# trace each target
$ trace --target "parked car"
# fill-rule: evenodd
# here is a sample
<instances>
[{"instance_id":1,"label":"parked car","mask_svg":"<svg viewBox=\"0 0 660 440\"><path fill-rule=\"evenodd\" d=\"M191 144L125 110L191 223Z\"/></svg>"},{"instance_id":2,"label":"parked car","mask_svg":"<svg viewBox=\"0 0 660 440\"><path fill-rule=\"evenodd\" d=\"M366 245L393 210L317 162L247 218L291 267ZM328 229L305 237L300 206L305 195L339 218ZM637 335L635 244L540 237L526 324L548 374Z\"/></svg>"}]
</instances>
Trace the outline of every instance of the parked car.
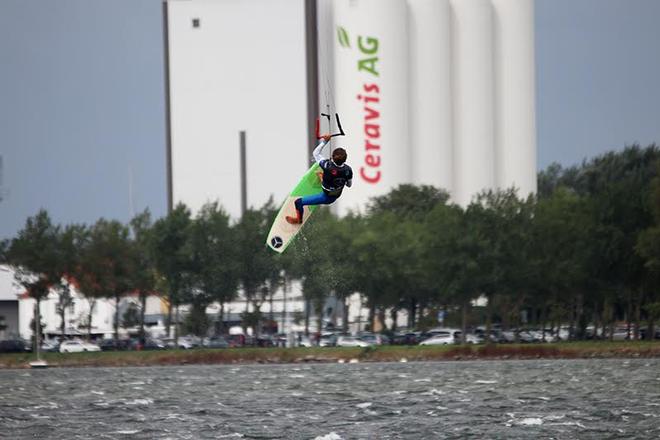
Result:
<instances>
[{"instance_id":1,"label":"parked car","mask_svg":"<svg viewBox=\"0 0 660 440\"><path fill-rule=\"evenodd\" d=\"M0 341L0 353L19 353L23 352L30 351L29 347L25 343L25 342L19 339L14 339L12 340L6 340Z\"/></svg>"},{"instance_id":2,"label":"parked car","mask_svg":"<svg viewBox=\"0 0 660 440\"><path fill-rule=\"evenodd\" d=\"M270 335L262 335L253 339L256 346L261 347L271 347L275 346L275 343L273 339Z\"/></svg>"},{"instance_id":3,"label":"parked car","mask_svg":"<svg viewBox=\"0 0 660 440\"><path fill-rule=\"evenodd\" d=\"M629 340L632 335L634 333L631 327L630 332L627 327L616 327L612 335L612 340L616 341L620 341Z\"/></svg>"},{"instance_id":4,"label":"parked car","mask_svg":"<svg viewBox=\"0 0 660 440\"><path fill-rule=\"evenodd\" d=\"M477 327L474 331L476 336L480 338L484 343L487 339L491 342L496 343L500 343L507 342L502 333L500 329L491 329L488 338L487 338L486 333L486 329L483 327Z\"/></svg>"},{"instance_id":5,"label":"parked car","mask_svg":"<svg viewBox=\"0 0 660 440\"><path fill-rule=\"evenodd\" d=\"M132 341L132 348L136 350L163 350L168 348L165 342L159 339L155 338L146 338L142 343L139 339Z\"/></svg>"},{"instance_id":6,"label":"parked car","mask_svg":"<svg viewBox=\"0 0 660 440\"><path fill-rule=\"evenodd\" d=\"M352 336L339 336L337 339L337 347L369 347L370 344L356 337Z\"/></svg>"},{"instance_id":7,"label":"parked car","mask_svg":"<svg viewBox=\"0 0 660 440\"><path fill-rule=\"evenodd\" d=\"M468 344L480 344L484 342L484 338L478 335L470 333L466 333L465 338L465 343ZM455 343L461 343L462 339L462 331L454 331L453 334L455 341Z\"/></svg>"},{"instance_id":8,"label":"parked car","mask_svg":"<svg viewBox=\"0 0 660 440\"><path fill-rule=\"evenodd\" d=\"M113 339L103 339L99 344L100 349L103 351L123 351L131 349L131 341L127 339L121 339L117 340Z\"/></svg>"},{"instance_id":9,"label":"parked car","mask_svg":"<svg viewBox=\"0 0 660 440\"><path fill-rule=\"evenodd\" d=\"M273 343L278 347L286 347L288 343L288 338L286 334L282 333L278 333L278 334L273 335Z\"/></svg>"},{"instance_id":10,"label":"parked car","mask_svg":"<svg viewBox=\"0 0 660 440\"><path fill-rule=\"evenodd\" d=\"M60 342L56 340L44 340L41 345L41 350L45 352L59 352L59 350Z\"/></svg>"},{"instance_id":11,"label":"parked car","mask_svg":"<svg viewBox=\"0 0 660 440\"><path fill-rule=\"evenodd\" d=\"M366 342L371 345L387 345L390 343L390 339L386 336L381 334L368 333L364 333L359 336L360 339Z\"/></svg>"},{"instance_id":12,"label":"parked car","mask_svg":"<svg viewBox=\"0 0 660 440\"><path fill-rule=\"evenodd\" d=\"M68 341L63 341L60 345L60 353L86 352L94 352L101 351L101 348L95 344L77 340L72 340Z\"/></svg>"},{"instance_id":13,"label":"parked car","mask_svg":"<svg viewBox=\"0 0 660 440\"><path fill-rule=\"evenodd\" d=\"M515 342L516 338L515 332L510 330L506 330L508 331L503 331L500 333L501 339L502 337L502 342L512 343Z\"/></svg>"},{"instance_id":14,"label":"parked car","mask_svg":"<svg viewBox=\"0 0 660 440\"><path fill-rule=\"evenodd\" d=\"M426 339L419 343L419 345L427 346L428 345L446 345L455 344L455 337L451 332L447 331L445 332L436 332L436 334Z\"/></svg>"},{"instance_id":15,"label":"parked car","mask_svg":"<svg viewBox=\"0 0 660 440\"><path fill-rule=\"evenodd\" d=\"M646 336L648 332L648 329L646 328L640 328L639 333L639 337L641 340L645 340L647 339ZM654 339L660 339L660 329L655 329L654 335Z\"/></svg>"},{"instance_id":16,"label":"parked car","mask_svg":"<svg viewBox=\"0 0 660 440\"><path fill-rule=\"evenodd\" d=\"M228 335L226 339L231 347L241 347L245 345L246 345L246 339L245 335L239 334L236 334L232 335Z\"/></svg>"},{"instance_id":17,"label":"parked car","mask_svg":"<svg viewBox=\"0 0 660 440\"><path fill-rule=\"evenodd\" d=\"M421 342L420 334L413 332L399 332L394 334L391 340L391 344L398 345L415 345Z\"/></svg>"},{"instance_id":18,"label":"parked car","mask_svg":"<svg viewBox=\"0 0 660 440\"><path fill-rule=\"evenodd\" d=\"M197 346L194 341L190 338L186 337L181 337L179 338L178 339L178 348L183 349L192 349L196 347L198 347Z\"/></svg>"},{"instance_id":19,"label":"parked car","mask_svg":"<svg viewBox=\"0 0 660 440\"><path fill-rule=\"evenodd\" d=\"M337 337L335 334L329 333L327 334L323 334L319 339L319 346L322 347L332 347L337 345Z\"/></svg>"},{"instance_id":20,"label":"parked car","mask_svg":"<svg viewBox=\"0 0 660 440\"><path fill-rule=\"evenodd\" d=\"M524 343L535 343L540 342L540 340L539 335L535 332L527 330L520 330L518 333L518 338L519 342Z\"/></svg>"},{"instance_id":21,"label":"parked car","mask_svg":"<svg viewBox=\"0 0 660 440\"><path fill-rule=\"evenodd\" d=\"M313 345L309 337L305 336L302 336L297 339L297 345L301 347L312 347Z\"/></svg>"},{"instance_id":22,"label":"parked car","mask_svg":"<svg viewBox=\"0 0 660 440\"><path fill-rule=\"evenodd\" d=\"M224 338L220 336L216 336L214 337L206 338L203 343L203 347L208 348L229 348L229 344L227 340Z\"/></svg>"}]
</instances>

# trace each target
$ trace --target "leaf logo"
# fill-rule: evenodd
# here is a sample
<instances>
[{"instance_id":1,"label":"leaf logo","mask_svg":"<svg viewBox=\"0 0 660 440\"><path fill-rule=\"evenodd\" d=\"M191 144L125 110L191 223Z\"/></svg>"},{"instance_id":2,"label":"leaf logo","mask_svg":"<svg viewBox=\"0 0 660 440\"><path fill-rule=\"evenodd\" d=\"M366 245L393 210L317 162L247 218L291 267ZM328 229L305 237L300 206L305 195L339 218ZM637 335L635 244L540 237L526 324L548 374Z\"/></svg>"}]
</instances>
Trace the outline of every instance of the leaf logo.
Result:
<instances>
[{"instance_id":1,"label":"leaf logo","mask_svg":"<svg viewBox=\"0 0 660 440\"><path fill-rule=\"evenodd\" d=\"M350 48L350 43L348 34L344 28L338 25L337 30L337 31L339 43L342 47L346 48Z\"/></svg>"}]
</instances>

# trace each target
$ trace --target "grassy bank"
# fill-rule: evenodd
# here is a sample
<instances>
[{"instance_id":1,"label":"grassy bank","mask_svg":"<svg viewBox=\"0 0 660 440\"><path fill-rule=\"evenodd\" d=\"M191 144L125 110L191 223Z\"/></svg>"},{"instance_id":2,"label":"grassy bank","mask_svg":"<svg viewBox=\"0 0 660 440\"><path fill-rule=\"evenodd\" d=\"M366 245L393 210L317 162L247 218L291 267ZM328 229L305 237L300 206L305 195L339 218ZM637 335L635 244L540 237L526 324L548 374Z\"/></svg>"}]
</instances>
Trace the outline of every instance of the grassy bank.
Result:
<instances>
[{"instance_id":1,"label":"grassy bank","mask_svg":"<svg viewBox=\"0 0 660 440\"><path fill-rule=\"evenodd\" d=\"M380 362L421 361L529 359L616 358L660 357L660 342L579 342L548 344L514 344L483 346L387 346L364 348L256 348L177 350L138 352L134 351L60 354L61 353L44 353L42 357L53 367L109 367L200 364L271 363L296 363L349 362L354 359L363 362ZM0 354L0 368L27 368L29 361L35 359L33 354Z\"/></svg>"}]
</instances>

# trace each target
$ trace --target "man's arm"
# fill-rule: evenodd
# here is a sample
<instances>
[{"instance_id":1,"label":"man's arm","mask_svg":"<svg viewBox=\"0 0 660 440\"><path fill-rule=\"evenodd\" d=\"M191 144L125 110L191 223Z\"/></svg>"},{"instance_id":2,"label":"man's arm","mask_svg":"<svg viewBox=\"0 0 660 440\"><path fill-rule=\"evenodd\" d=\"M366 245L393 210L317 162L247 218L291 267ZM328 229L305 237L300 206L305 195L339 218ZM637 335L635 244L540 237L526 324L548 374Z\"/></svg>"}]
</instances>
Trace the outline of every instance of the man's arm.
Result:
<instances>
[{"instance_id":1,"label":"man's arm","mask_svg":"<svg viewBox=\"0 0 660 440\"><path fill-rule=\"evenodd\" d=\"M317 146L313 151L313 156L316 162L320 164L322 160L326 160L326 158L322 156L322 149L326 146L330 139L330 135L323 135L318 145Z\"/></svg>"}]
</instances>

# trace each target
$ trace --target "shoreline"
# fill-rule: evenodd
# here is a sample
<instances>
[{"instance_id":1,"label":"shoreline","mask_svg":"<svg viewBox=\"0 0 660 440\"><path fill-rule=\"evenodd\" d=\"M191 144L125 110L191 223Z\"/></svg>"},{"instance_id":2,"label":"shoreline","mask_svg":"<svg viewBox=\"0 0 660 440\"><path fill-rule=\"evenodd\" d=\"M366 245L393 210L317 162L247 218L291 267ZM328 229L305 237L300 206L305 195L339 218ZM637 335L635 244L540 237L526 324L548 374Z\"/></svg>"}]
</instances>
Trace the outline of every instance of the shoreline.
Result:
<instances>
[{"instance_id":1,"label":"shoreline","mask_svg":"<svg viewBox=\"0 0 660 440\"><path fill-rule=\"evenodd\" d=\"M244 348L144 351L117 351L61 354L57 353L42 353L42 359L48 362L48 366L54 368L85 367L125 367L208 364L292 364L317 363L392 362L502 360L553 359L660 358L660 341L619 342L591 341L587 342L574 342L523 344L466 345L458 346L379 346L363 348L344 348L340 347L324 348ZM0 369L19 369L30 368L29 362L37 359L33 353L0 354Z\"/></svg>"}]
</instances>

